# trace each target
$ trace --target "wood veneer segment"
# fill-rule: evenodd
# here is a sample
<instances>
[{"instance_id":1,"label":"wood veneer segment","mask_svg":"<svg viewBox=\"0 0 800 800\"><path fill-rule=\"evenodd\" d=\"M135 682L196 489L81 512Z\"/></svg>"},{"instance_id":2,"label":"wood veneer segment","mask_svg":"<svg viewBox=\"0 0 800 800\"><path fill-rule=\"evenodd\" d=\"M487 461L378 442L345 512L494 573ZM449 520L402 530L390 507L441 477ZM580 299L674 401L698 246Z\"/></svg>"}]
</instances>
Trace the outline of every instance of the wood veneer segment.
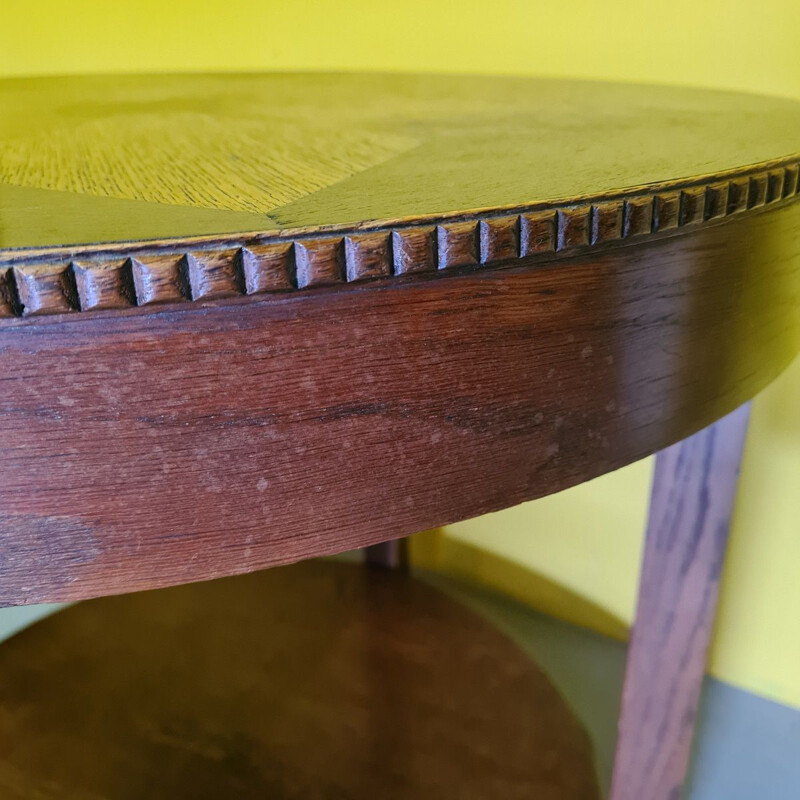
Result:
<instances>
[{"instance_id":1,"label":"wood veneer segment","mask_svg":"<svg viewBox=\"0 0 800 800\"><path fill-rule=\"evenodd\" d=\"M358 565L313 562L242 577L93 601L68 608L18 634L0 647L0 717L10 734L0 753L0 794L8 799L49 795L65 800L101 797L129 800L150 800L185 798L338 798L344 800L440 800L443 796L482 800L527 800L532 797L565 800L599 800L589 739L555 688L524 652L481 617L434 589L399 572L377 572Z\"/></svg>"},{"instance_id":2,"label":"wood veneer segment","mask_svg":"<svg viewBox=\"0 0 800 800\"><path fill-rule=\"evenodd\" d=\"M660 452L656 459L635 622L628 655L610 800L673 800L680 796L687 766L717 598L719 579L729 530L749 412L748 403L698 433Z\"/></svg>"},{"instance_id":3,"label":"wood veneer segment","mask_svg":"<svg viewBox=\"0 0 800 800\"><path fill-rule=\"evenodd\" d=\"M438 270L410 279L214 301L159 306L146 315L134 308L36 318L6 318L0 343L4 391L0 396L0 448L4 484L0 497L0 604L68 600L226 575L373 544L545 495L629 463L689 435L751 398L792 360L800 343L800 205L788 205L646 244L552 262L524 259L517 267L457 272Z\"/></svg>"},{"instance_id":4,"label":"wood veneer segment","mask_svg":"<svg viewBox=\"0 0 800 800\"><path fill-rule=\"evenodd\" d=\"M625 238L643 244L646 237L673 235L750 211L792 203L798 198L797 164L776 170L764 171L676 191L627 196L594 204L502 216L494 212L472 215L470 220L430 224L428 219L364 233L360 229L319 238L270 238L260 234L233 237L124 244L110 251L96 246L60 250L0 252L0 281L4 280L8 299L3 316L53 315L73 310L86 311L191 301L201 302L237 297L243 294L265 294L375 280L476 267L494 269L521 263L524 258L551 260L555 251L562 258L595 251L598 257ZM103 286L103 302L81 302L75 296L74 277ZM71 262L80 271L75 275L67 268ZM122 265L123 279L112 279Z\"/></svg>"},{"instance_id":5,"label":"wood veneer segment","mask_svg":"<svg viewBox=\"0 0 800 800\"><path fill-rule=\"evenodd\" d=\"M530 256L542 259L686 232L739 215L794 202L798 196L800 104L780 99L672 88L507 78L379 75L164 75L0 80L0 101L8 99L0 126L0 280L5 295L0 316L37 316L185 302L206 303L252 294L302 290L475 267L494 269ZM86 302L76 295L72 265L78 263ZM125 261L131 279L117 280L115 273Z\"/></svg>"},{"instance_id":6,"label":"wood veneer segment","mask_svg":"<svg viewBox=\"0 0 800 800\"><path fill-rule=\"evenodd\" d=\"M763 202L772 203L789 190L783 168L795 166L800 154L800 103L778 98L673 87L513 77L285 73L281 74L79 76L0 80L0 250L54 246L70 249L90 243L110 244L115 259L122 244L246 232L267 235L322 236L334 228L340 237L358 235L366 225L389 233L394 221L458 222L482 209L492 218L558 206L567 210L645 192L687 193L740 172L766 171Z\"/></svg>"}]
</instances>

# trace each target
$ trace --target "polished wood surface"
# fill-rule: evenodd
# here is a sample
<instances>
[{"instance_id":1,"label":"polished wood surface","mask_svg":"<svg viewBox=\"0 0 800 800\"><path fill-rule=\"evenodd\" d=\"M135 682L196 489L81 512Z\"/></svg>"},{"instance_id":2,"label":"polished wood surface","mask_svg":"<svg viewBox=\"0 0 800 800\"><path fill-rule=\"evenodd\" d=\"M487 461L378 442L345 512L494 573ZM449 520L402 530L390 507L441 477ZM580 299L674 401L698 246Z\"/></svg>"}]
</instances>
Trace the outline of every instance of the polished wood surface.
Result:
<instances>
[{"instance_id":1,"label":"polished wood surface","mask_svg":"<svg viewBox=\"0 0 800 800\"><path fill-rule=\"evenodd\" d=\"M538 497L621 466L687 436L750 398L786 366L800 347L799 105L780 100L662 88L512 79L357 76L144 77L0 81L8 113L0 122L0 348L2 391L0 395L0 604L67 600L225 575L372 544Z\"/></svg>"},{"instance_id":2,"label":"polished wood surface","mask_svg":"<svg viewBox=\"0 0 800 800\"><path fill-rule=\"evenodd\" d=\"M278 231L463 213L469 210L548 203L696 179L799 155L800 104L775 98L665 87L518 78L329 74L278 74L272 75L106 76L0 80L0 247L28 247L161 238L243 231Z\"/></svg>"},{"instance_id":3,"label":"polished wood surface","mask_svg":"<svg viewBox=\"0 0 800 800\"><path fill-rule=\"evenodd\" d=\"M113 798L117 800L200 800L286 798L297 800L439 800L444 797L477 800L599 800L588 738L549 681L520 649L478 616L436 590L396 572L366 570L361 565L309 562L250 576L82 603L34 625L0 646L0 793L5 800Z\"/></svg>"},{"instance_id":4,"label":"polished wood surface","mask_svg":"<svg viewBox=\"0 0 800 800\"><path fill-rule=\"evenodd\" d=\"M685 437L752 397L792 360L800 339L800 207L796 204L641 246L610 249L604 255L409 282L294 295L275 300L218 301L201 309L175 305L151 314L129 311L8 320L0 338L3 368L0 418L3 488L0 498L0 602L7 604L71 599L231 574L375 543L542 496L623 465Z\"/></svg>"},{"instance_id":5,"label":"polished wood surface","mask_svg":"<svg viewBox=\"0 0 800 800\"><path fill-rule=\"evenodd\" d=\"M636 614L628 655L610 800L674 800L679 797L687 768L718 592L719 581L729 530L749 412L748 403L702 431L657 454Z\"/></svg>"},{"instance_id":6,"label":"polished wood surface","mask_svg":"<svg viewBox=\"0 0 800 800\"><path fill-rule=\"evenodd\" d=\"M529 265L577 255L601 257L607 248L661 239L795 202L798 198L800 161L792 158L654 187L517 207L412 218L381 223L370 220L358 224L270 233L266 232L0 251L0 327L3 317L57 315L78 311L144 309L190 301L205 306L209 301L292 292L392 280L400 285L444 271L448 275L471 268L496 269L523 261Z\"/></svg>"},{"instance_id":7,"label":"polished wood surface","mask_svg":"<svg viewBox=\"0 0 800 800\"><path fill-rule=\"evenodd\" d=\"M659 456L638 616L625 692L612 800L673 800L683 777L732 493L742 414L697 433L750 399L792 360L800 346L800 105L784 100L664 88L517 79L287 75L34 79L0 83L0 243L0 604L78 599L228 575L378 543L555 492L691 437ZM97 792L205 796L277 790L295 796L442 796L595 798L584 741L545 681L506 641L399 573L311 565L264 576L99 602L69 610L0 648L7 786L21 798L48 785ZM388 564L398 549L385 543L370 560ZM387 674L403 692L399 702L383 696ZM78 705L89 678L98 704ZM270 629L281 635L244 638L237 631ZM529 692L548 710L528 713Z\"/></svg>"},{"instance_id":8,"label":"polished wood surface","mask_svg":"<svg viewBox=\"0 0 800 800\"><path fill-rule=\"evenodd\" d=\"M0 122L0 315L36 315L148 306L309 289L477 266L487 268L524 257L540 259L667 235L794 200L798 194L800 103L752 96L658 87L521 79L332 75L250 75L31 79L0 81L0 99L8 110Z\"/></svg>"}]
</instances>

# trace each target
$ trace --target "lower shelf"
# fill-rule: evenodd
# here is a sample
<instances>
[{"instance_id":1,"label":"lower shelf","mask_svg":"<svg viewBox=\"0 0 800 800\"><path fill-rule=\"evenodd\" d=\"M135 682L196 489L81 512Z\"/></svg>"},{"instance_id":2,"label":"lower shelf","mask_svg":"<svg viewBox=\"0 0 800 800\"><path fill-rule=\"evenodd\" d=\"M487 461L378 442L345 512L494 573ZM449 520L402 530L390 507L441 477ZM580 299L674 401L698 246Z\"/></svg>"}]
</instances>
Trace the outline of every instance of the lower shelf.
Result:
<instances>
[{"instance_id":1,"label":"lower shelf","mask_svg":"<svg viewBox=\"0 0 800 800\"><path fill-rule=\"evenodd\" d=\"M315 561L239 577L81 603L39 622L0 645L0 796L9 800L44 798L131 800L250 798L282 800L417 800L461 798L472 800L596 800L599 796L588 738L549 681L520 649L480 617L433 588L402 574L331 561Z\"/></svg>"}]
</instances>

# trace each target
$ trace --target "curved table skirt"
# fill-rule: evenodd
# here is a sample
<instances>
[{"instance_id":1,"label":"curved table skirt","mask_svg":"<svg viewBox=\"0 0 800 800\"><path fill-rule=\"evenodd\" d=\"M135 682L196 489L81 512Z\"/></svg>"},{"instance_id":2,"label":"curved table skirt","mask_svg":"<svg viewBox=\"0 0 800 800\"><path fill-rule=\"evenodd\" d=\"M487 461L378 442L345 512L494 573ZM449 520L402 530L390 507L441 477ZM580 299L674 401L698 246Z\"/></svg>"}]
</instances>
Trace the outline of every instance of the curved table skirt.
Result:
<instances>
[{"instance_id":1,"label":"curved table skirt","mask_svg":"<svg viewBox=\"0 0 800 800\"><path fill-rule=\"evenodd\" d=\"M351 286L160 308L6 320L0 341L3 362L0 429L3 487L0 497L0 604L60 601L221 576L363 546L491 511L566 488L650 454L702 428L755 395L793 359L800 340L800 263L800 205L796 204L633 246L594 247L589 255L458 270Z\"/></svg>"}]
</instances>

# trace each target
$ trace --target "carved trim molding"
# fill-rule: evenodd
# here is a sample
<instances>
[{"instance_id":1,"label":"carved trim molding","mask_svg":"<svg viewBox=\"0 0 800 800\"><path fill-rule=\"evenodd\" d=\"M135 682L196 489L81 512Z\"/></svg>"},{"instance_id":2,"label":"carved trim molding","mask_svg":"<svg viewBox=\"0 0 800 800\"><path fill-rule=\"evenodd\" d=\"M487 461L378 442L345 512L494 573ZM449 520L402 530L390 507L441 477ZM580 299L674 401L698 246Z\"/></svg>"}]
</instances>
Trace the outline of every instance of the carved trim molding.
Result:
<instances>
[{"instance_id":1,"label":"carved trim molding","mask_svg":"<svg viewBox=\"0 0 800 800\"><path fill-rule=\"evenodd\" d=\"M190 301L205 301L428 273L462 267L507 265L517 259L575 252L601 245L691 228L800 197L800 160L796 157L743 171L690 182L663 184L645 193L623 193L556 205L487 210L472 214L412 220L277 234L233 234L213 237L0 252L0 317L46 315Z\"/></svg>"}]
</instances>

